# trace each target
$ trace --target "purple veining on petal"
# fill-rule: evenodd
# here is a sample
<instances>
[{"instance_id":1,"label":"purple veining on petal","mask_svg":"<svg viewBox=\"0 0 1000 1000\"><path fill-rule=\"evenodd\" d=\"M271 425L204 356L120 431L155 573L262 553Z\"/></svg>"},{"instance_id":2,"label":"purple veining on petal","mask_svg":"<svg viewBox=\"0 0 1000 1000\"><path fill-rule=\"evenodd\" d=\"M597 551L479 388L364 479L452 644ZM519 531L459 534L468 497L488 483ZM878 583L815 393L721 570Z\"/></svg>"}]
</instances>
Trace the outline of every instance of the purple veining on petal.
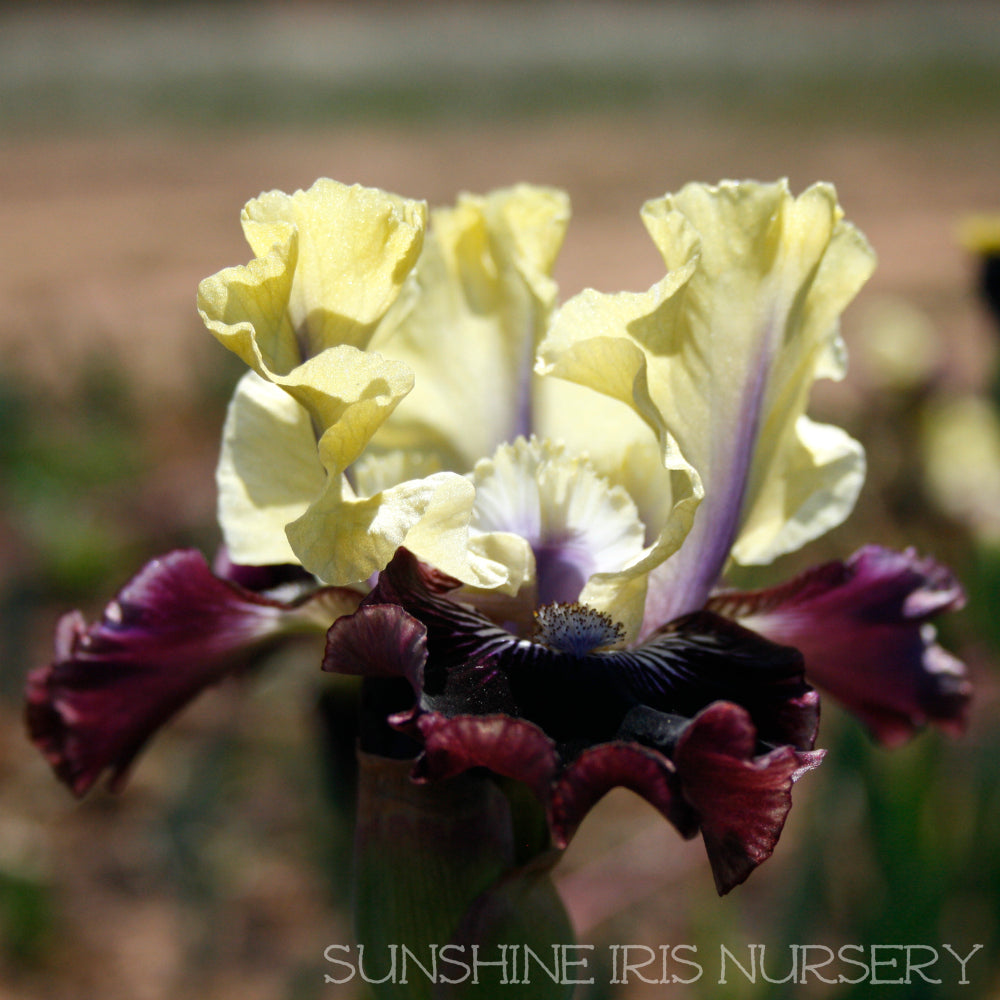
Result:
<instances>
[{"instance_id":1,"label":"purple veining on petal","mask_svg":"<svg viewBox=\"0 0 1000 1000\"><path fill-rule=\"evenodd\" d=\"M773 341L775 328L772 320L763 339L756 364L752 368L733 426L725 426L723 422L716 422L712 428L713 467L705 499L695 516L696 522L701 513L701 543L698 547L696 564L692 567L695 575L690 585L687 611L701 607L720 577L737 536L756 446L765 394L774 353Z\"/></svg>"},{"instance_id":2,"label":"purple veining on petal","mask_svg":"<svg viewBox=\"0 0 1000 1000\"><path fill-rule=\"evenodd\" d=\"M54 662L33 672L28 676L26 718L30 735L59 775L78 796L84 793L109 769L112 789L121 789L133 759L159 727L205 688L246 667L253 652L281 634L317 627L302 602L287 605L215 576L199 551L179 549L147 564L108 605L101 620L88 626L79 611L64 616L57 629Z\"/></svg>"},{"instance_id":3,"label":"purple veining on petal","mask_svg":"<svg viewBox=\"0 0 1000 1000\"><path fill-rule=\"evenodd\" d=\"M913 551L897 552L869 545L844 562L831 562L808 571L781 586L761 592L723 592L710 600L710 608L736 619L775 641L792 644L804 654L807 676L857 714L883 743L899 743L929 721L957 734L964 726L972 690L963 664L937 645L929 618L964 605L964 591L948 569L930 559L919 559Z\"/></svg>"},{"instance_id":4,"label":"purple veining on petal","mask_svg":"<svg viewBox=\"0 0 1000 1000\"><path fill-rule=\"evenodd\" d=\"M706 488L705 496L695 513L691 529L679 550L650 575L642 633L643 638L664 623L701 608L719 579L737 537L755 451L763 403L773 352L773 323L759 351L758 361L748 375L738 411L732 421L715 419L710 430L711 442L708 470L701 470Z\"/></svg>"}]
</instances>

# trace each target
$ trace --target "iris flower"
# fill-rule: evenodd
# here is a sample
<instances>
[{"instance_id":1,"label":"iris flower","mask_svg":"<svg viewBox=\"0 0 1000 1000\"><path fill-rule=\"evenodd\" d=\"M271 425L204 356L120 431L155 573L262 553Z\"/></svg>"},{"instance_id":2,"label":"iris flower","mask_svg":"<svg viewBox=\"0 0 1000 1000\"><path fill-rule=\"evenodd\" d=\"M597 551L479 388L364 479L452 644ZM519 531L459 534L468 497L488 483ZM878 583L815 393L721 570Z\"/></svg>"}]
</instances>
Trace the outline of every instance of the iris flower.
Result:
<instances>
[{"instance_id":1,"label":"iris flower","mask_svg":"<svg viewBox=\"0 0 1000 1000\"><path fill-rule=\"evenodd\" d=\"M805 416L812 382L846 371L838 318L875 266L872 251L822 183L794 198L785 183L694 184L644 205L641 217L665 264L665 276L645 292L582 292L559 306L551 274L570 213L562 192L523 185L436 210L384 192L322 180L306 192L265 194L245 206L242 226L255 257L202 282L198 307L209 330L249 365L229 408L218 471L219 515L227 556L213 573L196 552L174 553L146 567L91 627L75 614L60 624L55 661L29 677L28 718L32 736L73 790L82 795L108 769L116 786L154 730L202 689L245 665L247 648L303 628L329 629L323 669L364 678L380 724L412 748L414 781L426 782L481 767L528 784L544 808L553 845L564 847L590 807L615 785L630 788L650 801L686 838L702 833L720 893L729 891L772 853L790 807L792 784L823 757L815 747L821 687L856 711L879 739L894 743L930 721L960 730L970 694L964 667L936 644L930 618L962 605L962 589L947 569L917 554L870 547L767 591L735 592L724 585L731 565L765 565L843 522L865 478L863 450L846 432Z\"/></svg>"}]
</instances>

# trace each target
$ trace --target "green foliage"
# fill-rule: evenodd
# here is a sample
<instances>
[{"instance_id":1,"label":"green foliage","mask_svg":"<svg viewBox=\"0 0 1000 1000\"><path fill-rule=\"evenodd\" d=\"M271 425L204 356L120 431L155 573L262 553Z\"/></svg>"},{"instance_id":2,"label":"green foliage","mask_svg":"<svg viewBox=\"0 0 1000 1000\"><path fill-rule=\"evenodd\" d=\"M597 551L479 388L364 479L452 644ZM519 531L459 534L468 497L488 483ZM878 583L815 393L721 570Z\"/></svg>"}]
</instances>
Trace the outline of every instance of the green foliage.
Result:
<instances>
[{"instance_id":1,"label":"green foliage","mask_svg":"<svg viewBox=\"0 0 1000 1000\"><path fill-rule=\"evenodd\" d=\"M0 871L0 951L7 962L16 967L32 964L40 958L50 937L53 926L54 911L50 887L22 873Z\"/></svg>"}]
</instances>

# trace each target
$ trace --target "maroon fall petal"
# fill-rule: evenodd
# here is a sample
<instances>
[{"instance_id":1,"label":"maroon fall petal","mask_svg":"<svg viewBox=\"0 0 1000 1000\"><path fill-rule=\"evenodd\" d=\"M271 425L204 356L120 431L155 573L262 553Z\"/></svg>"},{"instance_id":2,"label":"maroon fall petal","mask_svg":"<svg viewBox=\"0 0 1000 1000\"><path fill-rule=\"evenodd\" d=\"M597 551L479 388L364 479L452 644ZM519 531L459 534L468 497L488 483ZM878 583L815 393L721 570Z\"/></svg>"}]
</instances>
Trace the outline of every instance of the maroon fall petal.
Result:
<instances>
[{"instance_id":1,"label":"maroon fall petal","mask_svg":"<svg viewBox=\"0 0 1000 1000\"><path fill-rule=\"evenodd\" d=\"M555 743L538 726L526 720L503 715L447 717L437 713L422 713L415 719L407 712L393 720L410 731L417 726L425 748L415 766L414 777L421 781L447 778L480 766L495 773L527 783L546 810L555 845L565 849L588 811L613 787L625 787L648 800L688 839L698 832L696 815L681 795L673 765L663 754L635 743L609 742L585 749L564 766Z\"/></svg>"},{"instance_id":2,"label":"maroon fall petal","mask_svg":"<svg viewBox=\"0 0 1000 1000\"><path fill-rule=\"evenodd\" d=\"M315 579L300 565L287 564L251 565L234 563L231 559L227 548L223 546L217 552L211 568L215 576L237 584L245 589L257 592L273 591L277 588L298 585L315 587Z\"/></svg>"},{"instance_id":3,"label":"maroon fall petal","mask_svg":"<svg viewBox=\"0 0 1000 1000\"><path fill-rule=\"evenodd\" d=\"M288 605L215 576L202 555L194 550L177 550L147 564L108 605L101 620L88 626L79 611L64 616L57 628L54 662L32 671L27 680L26 720L30 736L62 779L76 795L82 795L109 769L112 789L121 789L132 761L154 732L198 693L245 666L250 655L264 643L280 635L316 627L306 607L308 600ZM351 605L350 592L317 591L316 599L331 607Z\"/></svg>"},{"instance_id":4,"label":"maroon fall petal","mask_svg":"<svg viewBox=\"0 0 1000 1000\"><path fill-rule=\"evenodd\" d=\"M426 627L396 604L368 604L361 607L352 615L343 617L334 622L329 631L323 665L323 670L351 675L377 677L406 677L417 693L421 690L423 667L427 657L426 644Z\"/></svg>"},{"instance_id":5,"label":"maroon fall petal","mask_svg":"<svg viewBox=\"0 0 1000 1000\"><path fill-rule=\"evenodd\" d=\"M685 839L692 839L698 832L697 817L680 793L680 785L673 765L662 753L635 743L612 742L594 746L583 751L564 769L553 791L550 814L554 838L557 846L566 847L586 814L612 788L625 787L646 800L674 825Z\"/></svg>"},{"instance_id":6,"label":"maroon fall petal","mask_svg":"<svg viewBox=\"0 0 1000 1000\"><path fill-rule=\"evenodd\" d=\"M950 570L930 559L921 559L911 550L899 552L868 545L846 561L823 564L778 587L754 592L725 592L712 598L708 606L777 642L792 645L804 653L807 678L847 706L867 724L878 739L887 744L900 743L930 721L955 734L963 731L972 690L964 665L938 645L930 617L962 607L966 596Z\"/></svg>"},{"instance_id":7,"label":"maroon fall petal","mask_svg":"<svg viewBox=\"0 0 1000 1000\"><path fill-rule=\"evenodd\" d=\"M787 745L755 757L756 731L747 712L733 703L718 702L705 709L691 722L678 742L674 761L684 794L697 816L720 896L743 882L756 867L772 855L791 806L791 788L794 781L821 762L823 751L800 752Z\"/></svg>"},{"instance_id":8,"label":"maroon fall petal","mask_svg":"<svg viewBox=\"0 0 1000 1000\"><path fill-rule=\"evenodd\" d=\"M505 715L465 716L447 717L437 713L424 713L415 720L423 739L424 750L415 767L414 776L419 780L446 778L476 767L485 767L497 774L519 780L528 785L543 804L548 807L552 782L559 767L559 759L554 742L537 726L526 720Z\"/></svg>"}]
</instances>

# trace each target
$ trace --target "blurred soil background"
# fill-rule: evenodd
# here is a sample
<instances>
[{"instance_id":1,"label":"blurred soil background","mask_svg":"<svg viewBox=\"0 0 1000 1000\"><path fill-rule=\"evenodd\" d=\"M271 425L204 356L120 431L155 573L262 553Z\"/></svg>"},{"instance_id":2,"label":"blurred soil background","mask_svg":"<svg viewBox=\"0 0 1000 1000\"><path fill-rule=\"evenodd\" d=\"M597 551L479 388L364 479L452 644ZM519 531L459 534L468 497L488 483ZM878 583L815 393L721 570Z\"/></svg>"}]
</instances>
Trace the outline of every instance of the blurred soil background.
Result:
<instances>
[{"instance_id":1,"label":"blurred soil background","mask_svg":"<svg viewBox=\"0 0 1000 1000\"><path fill-rule=\"evenodd\" d=\"M0 997L4 1000L305 1000L354 997L351 987L324 985L324 947L351 940L347 912L350 799L321 729L319 705L340 697L318 670L318 645L276 654L253 683L211 691L154 741L120 797L100 790L77 804L23 737L20 700L25 671L47 659L58 614L77 606L93 617L147 558L181 544L215 550L213 470L226 401L241 367L201 328L193 303L199 279L249 258L237 220L243 203L263 190L305 188L323 174L438 202L526 179L569 191L575 212L557 272L563 298L584 287L645 289L662 271L638 218L640 203L695 179L788 177L796 193L817 179L834 182L847 213L877 248L881 266L843 321L854 367L846 383L816 387L814 414L844 424L869 447L870 480L855 516L845 527L756 580L771 580L869 541L917 546L951 562L970 584L970 608L948 625L947 641L969 661L980 692L967 736L956 742L928 732L892 755L875 747L858 724L827 707L820 743L832 749L823 767L803 781L777 856L723 902L716 900L700 843L687 844L632 795L614 794L594 812L559 868L563 891L586 942L696 945L706 957L764 942L788 971L788 943L951 943L962 955L981 942L963 997L1000 996L1000 792L996 780L997 539L928 490L923 432L939 400L972 399L992 413L996 329L975 290L979 263L956 239L961 217L1000 209L1000 23L994 3L243 3L0 5L0 816ZM874 986L716 983L712 957L699 984L609 986L607 973L581 997L870 997ZM915 980L906 997L952 997L954 979L941 986Z\"/></svg>"}]
</instances>

